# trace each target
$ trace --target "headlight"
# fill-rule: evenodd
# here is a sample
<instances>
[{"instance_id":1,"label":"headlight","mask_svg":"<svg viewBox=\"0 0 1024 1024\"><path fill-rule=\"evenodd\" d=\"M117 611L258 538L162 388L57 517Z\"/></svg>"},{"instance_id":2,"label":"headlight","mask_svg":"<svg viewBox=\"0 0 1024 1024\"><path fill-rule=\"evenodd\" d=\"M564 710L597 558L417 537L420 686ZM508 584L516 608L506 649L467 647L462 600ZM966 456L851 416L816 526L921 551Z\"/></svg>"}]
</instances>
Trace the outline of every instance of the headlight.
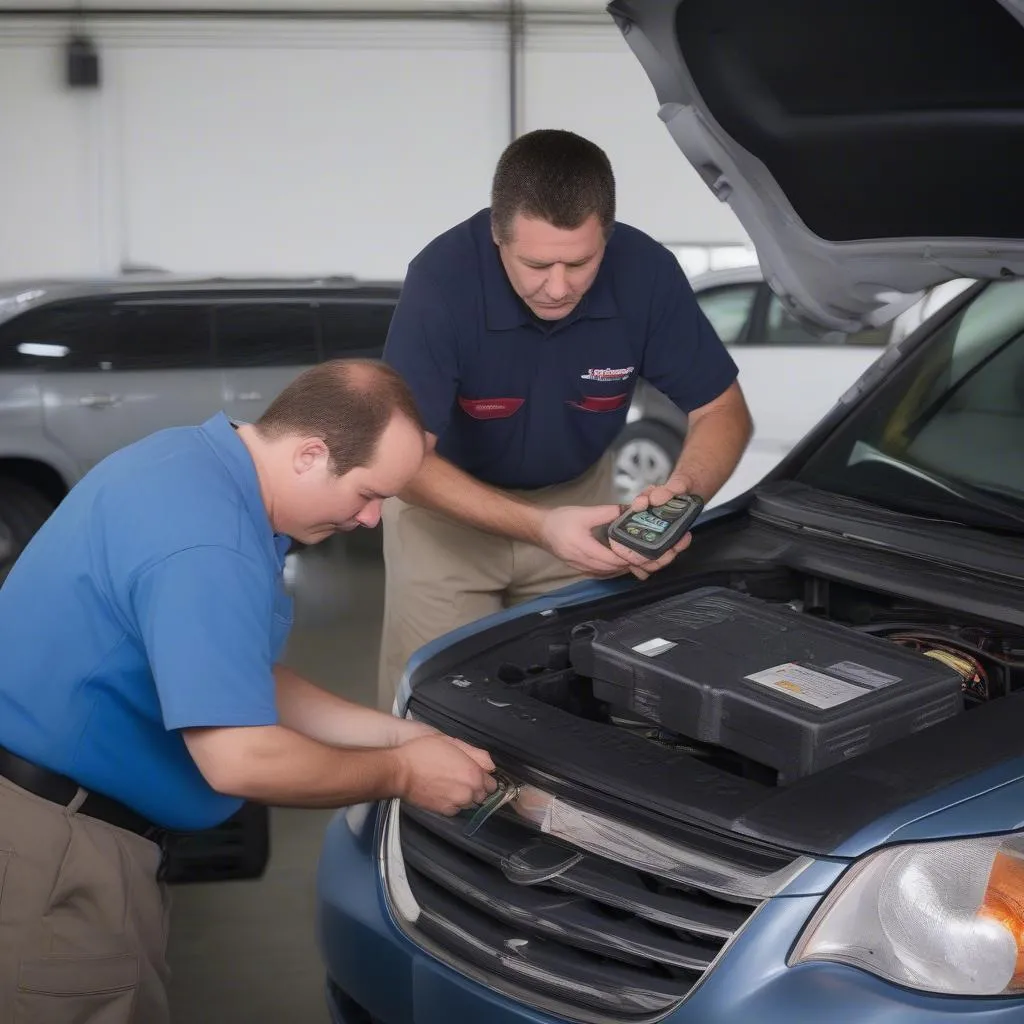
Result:
<instances>
[{"instance_id":1,"label":"headlight","mask_svg":"<svg viewBox=\"0 0 1024 1024\"><path fill-rule=\"evenodd\" d=\"M812 918L790 958L790 964L816 960L834 961L860 967L895 983L934 993L980 996L1024 993L1024 835L1005 836L910 845L885 849L865 858L850 869Z\"/></svg>"}]
</instances>

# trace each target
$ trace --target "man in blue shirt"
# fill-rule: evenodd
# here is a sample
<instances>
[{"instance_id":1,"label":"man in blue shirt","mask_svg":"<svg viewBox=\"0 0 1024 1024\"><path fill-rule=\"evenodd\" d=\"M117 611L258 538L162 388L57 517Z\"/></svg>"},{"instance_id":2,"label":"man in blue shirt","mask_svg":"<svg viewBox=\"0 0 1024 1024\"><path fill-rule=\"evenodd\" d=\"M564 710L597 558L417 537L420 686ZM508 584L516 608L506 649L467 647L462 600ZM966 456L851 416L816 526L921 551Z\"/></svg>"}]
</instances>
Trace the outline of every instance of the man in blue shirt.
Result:
<instances>
[{"instance_id":1,"label":"man in blue shirt","mask_svg":"<svg viewBox=\"0 0 1024 1024\"><path fill-rule=\"evenodd\" d=\"M389 707L403 666L415 648L454 627L580 578L632 572L642 578L668 564L690 539L652 563L618 545L604 546L591 533L620 513L613 504L609 448L623 427L636 379L646 378L688 414L688 434L681 456L666 484L637 499L637 509L666 501L673 494L694 493L708 500L731 475L749 439L751 427L735 364L699 308L679 264L667 249L640 231L615 221L615 182L607 156L594 144L566 131L543 130L524 135L505 149L494 175L491 206L436 238L411 262L383 356L409 382L435 446L411 485L384 507L386 606L379 681L380 707Z\"/></svg>"},{"instance_id":2,"label":"man in blue shirt","mask_svg":"<svg viewBox=\"0 0 1024 1024\"><path fill-rule=\"evenodd\" d=\"M481 800L494 788L488 755L419 725L353 705L312 685L278 662L292 622L291 603L282 586L283 558L293 538L311 545L341 530L376 526L382 501L401 490L420 468L426 447L421 421L409 391L395 372L377 363L335 361L308 370L283 391L257 423L236 427L220 414L198 428L165 429L107 458L76 486L23 552L0 592L0 1020L37 1024L101 1019L108 1024L167 1024L166 897L158 873L164 829L199 830L224 821L246 800L297 806L330 807L395 796L447 815Z\"/></svg>"}]
</instances>

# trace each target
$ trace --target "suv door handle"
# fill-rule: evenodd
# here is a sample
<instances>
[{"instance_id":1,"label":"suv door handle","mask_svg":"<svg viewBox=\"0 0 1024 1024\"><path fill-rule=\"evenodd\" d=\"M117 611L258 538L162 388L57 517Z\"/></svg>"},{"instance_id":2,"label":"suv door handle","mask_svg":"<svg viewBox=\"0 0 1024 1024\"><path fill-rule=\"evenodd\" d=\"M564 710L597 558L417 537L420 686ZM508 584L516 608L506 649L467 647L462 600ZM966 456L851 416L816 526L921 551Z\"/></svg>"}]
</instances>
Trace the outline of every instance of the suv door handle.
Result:
<instances>
[{"instance_id":1,"label":"suv door handle","mask_svg":"<svg viewBox=\"0 0 1024 1024\"><path fill-rule=\"evenodd\" d=\"M242 392L237 395L237 399L240 401L254 401L261 400L263 396L259 391L248 391L246 392Z\"/></svg>"},{"instance_id":2,"label":"suv door handle","mask_svg":"<svg viewBox=\"0 0 1024 1024\"><path fill-rule=\"evenodd\" d=\"M117 395L105 394L92 394L79 397L79 402L82 406L98 408L104 408L113 406L117 404L121 401L121 397Z\"/></svg>"}]
</instances>

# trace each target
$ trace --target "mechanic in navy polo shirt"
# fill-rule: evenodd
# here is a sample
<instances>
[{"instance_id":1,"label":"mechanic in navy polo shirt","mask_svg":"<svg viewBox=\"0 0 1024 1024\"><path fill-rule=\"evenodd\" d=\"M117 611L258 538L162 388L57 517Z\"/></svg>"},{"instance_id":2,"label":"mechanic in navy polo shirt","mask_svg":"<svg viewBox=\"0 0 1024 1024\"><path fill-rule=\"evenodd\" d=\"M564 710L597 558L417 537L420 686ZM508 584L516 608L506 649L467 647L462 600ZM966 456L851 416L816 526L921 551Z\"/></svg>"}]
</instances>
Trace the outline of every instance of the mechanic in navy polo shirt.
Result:
<instances>
[{"instance_id":1,"label":"mechanic in navy polo shirt","mask_svg":"<svg viewBox=\"0 0 1024 1024\"><path fill-rule=\"evenodd\" d=\"M69 494L18 559L0 592L0 1020L22 1024L169 1024L166 984L167 896L158 874L164 829L199 830L223 822L247 799L291 806L331 807L396 796L447 815L483 799L494 788L489 755L416 724L346 702L314 686L278 663L291 623L291 603L282 586L283 558L293 538L311 545L340 530L377 525L382 499L401 490L421 465L427 443L413 399L397 374L378 363L334 361L307 370L282 392L256 424L235 426L220 413L201 426L161 431L103 460Z\"/></svg>"},{"instance_id":2,"label":"mechanic in navy polo shirt","mask_svg":"<svg viewBox=\"0 0 1024 1024\"><path fill-rule=\"evenodd\" d=\"M379 679L380 708L390 707L404 664L416 648L453 628L586 576L607 577L630 571L642 578L663 567L689 543L689 537L656 562L596 540L591 531L616 517L609 448L623 427L637 378L647 379L688 414L688 434L680 457L665 486L648 489L637 508L688 492L709 500L731 475L749 439L752 427L733 361L700 309L678 262L669 250L635 228L615 222L615 182L607 156L596 145L568 131L540 130L520 137L501 156L493 181L491 206L436 238L411 262L383 354L408 382L436 445L411 485L384 506L386 605Z\"/></svg>"}]
</instances>

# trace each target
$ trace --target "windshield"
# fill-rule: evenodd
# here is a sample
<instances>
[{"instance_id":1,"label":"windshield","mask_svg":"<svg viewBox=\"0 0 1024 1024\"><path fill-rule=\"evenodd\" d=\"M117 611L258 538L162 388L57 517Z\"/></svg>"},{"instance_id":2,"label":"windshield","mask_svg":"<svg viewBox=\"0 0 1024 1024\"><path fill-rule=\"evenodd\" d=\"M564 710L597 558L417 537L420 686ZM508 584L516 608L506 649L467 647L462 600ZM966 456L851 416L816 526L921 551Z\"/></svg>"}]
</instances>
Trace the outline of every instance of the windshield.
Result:
<instances>
[{"instance_id":1,"label":"windshield","mask_svg":"<svg viewBox=\"0 0 1024 1024\"><path fill-rule=\"evenodd\" d=\"M1024 279L989 284L979 292L923 346L814 454L797 478L811 486L861 499L893 509L994 529L1024 532Z\"/></svg>"}]
</instances>

